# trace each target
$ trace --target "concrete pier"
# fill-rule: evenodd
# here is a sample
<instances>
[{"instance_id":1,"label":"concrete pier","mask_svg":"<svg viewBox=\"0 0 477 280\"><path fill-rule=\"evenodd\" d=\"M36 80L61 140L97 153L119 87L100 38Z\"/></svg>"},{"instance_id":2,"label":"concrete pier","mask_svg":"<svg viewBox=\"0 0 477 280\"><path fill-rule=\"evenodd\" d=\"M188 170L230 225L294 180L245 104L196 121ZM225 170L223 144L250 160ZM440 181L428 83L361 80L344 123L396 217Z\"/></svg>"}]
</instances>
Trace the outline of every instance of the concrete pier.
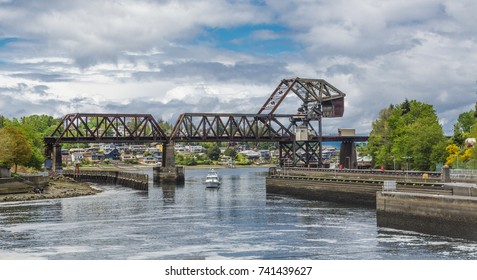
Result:
<instances>
[{"instance_id":1,"label":"concrete pier","mask_svg":"<svg viewBox=\"0 0 477 280\"><path fill-rule=\"evenodd\" d=\"M182 166L174 166L172 167L154 167L153 170L153 180L155 183L166 182L183 183L185 180L184 171L184 167Z\"/></svg>"},{"instance_id":2,"label":"concrete pier","mask_svg":"<svg viewBox=\"0 0 477 280\"><path fill-rule=\"evenodd\" d=\"M358 178L341 178L315 177L287 175L274 175L266 177L266 187L267 193L284 194L302 198L352 204L360 206L372 207L376 207L376 193L383 190L383 180L362 179ZM404 192L422 193L448 195L452 195L452 187L444 186L438 183L427 183L397 182L397 191Z\"/></svg>"},{"instance_id":3,"label":"concrete pier","mask_svg":"<svg viewBox=\"0 0 477 280\"><path fill-rule=\"evenodd\" d=\"M184 174L184 166L175 166L174 142L163 143L163 157L162 166L153 168L153 181L156 183L164 182L171 183L182 183L185 181Z\"/></svg>"},{"instance_id":4,"label":"concrete pier","mask_svg":"<svg viewBox=\"0 0 477 280\"><path fill-rule=\"evenodd\" d=\"M293 196L305 199L329 201L367 207L376 207L377 221L377 226L445 236L477 240L477 185L466 183L427 182L389 181L389 177L376 177L375 179L351 177L334 178L330 176L320 177L305 175L284 175L271 168L266 181L266 187L267 193L281 194ZM386 188L391 190L384 191L385 181L392 183L392 188ZM376 176L370 173L363 176Z\"/></svg>"},{"instance_id":5,"label":"concrete pier","mask_svg":"<svg viewBox=\"0 0 477 280\"><path fill-rule=\"evenodd\" d=\"M377 215L377 225L383 227L388 227L392 228L453 237L477 240L477 197L470 196L450 195L439 195L396 192L378 192L376 201Z\"/></svg>"}]
</instances>

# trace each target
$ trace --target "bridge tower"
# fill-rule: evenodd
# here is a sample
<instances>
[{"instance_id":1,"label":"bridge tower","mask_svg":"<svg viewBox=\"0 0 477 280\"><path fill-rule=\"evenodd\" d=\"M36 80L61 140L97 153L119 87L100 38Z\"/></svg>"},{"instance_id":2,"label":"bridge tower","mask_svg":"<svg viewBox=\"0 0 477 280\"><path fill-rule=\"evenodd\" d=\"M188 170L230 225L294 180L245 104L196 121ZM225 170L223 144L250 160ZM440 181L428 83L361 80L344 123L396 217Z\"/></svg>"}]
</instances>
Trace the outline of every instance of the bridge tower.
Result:
<instances>
[{"instance_id":1,"label":"bridge tower","mask_svg":"<svg viewBox=\"0 0 477 280\"><path fill-rule=\"evenodd\" d=\"M322 79L309 79L296 78L292 79L283 79L275 90L260 109L257 114L267 114L272 116L289 93L295 94L301 100L301 104L296 113L289 116L290 124L295 133L293 141L285 140L278 141L279 149L280 165L284 166L288 165L295 166L301 165L306 166L323 167L322 148L323 137L322 132L322 119L327 118L342 117L344 112L344 100L345 94L332 85Z\"/></svg>"}]
</instances>

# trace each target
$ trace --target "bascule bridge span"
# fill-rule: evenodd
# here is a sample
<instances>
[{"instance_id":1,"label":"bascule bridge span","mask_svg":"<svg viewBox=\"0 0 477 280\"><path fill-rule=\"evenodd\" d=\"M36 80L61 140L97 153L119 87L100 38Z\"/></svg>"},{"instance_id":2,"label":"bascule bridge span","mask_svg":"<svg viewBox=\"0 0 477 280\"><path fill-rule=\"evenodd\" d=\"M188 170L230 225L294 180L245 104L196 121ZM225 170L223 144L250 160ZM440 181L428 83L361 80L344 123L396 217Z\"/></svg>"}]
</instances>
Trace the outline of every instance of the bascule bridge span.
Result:
<instances>
[{"instance_id":1,"label":"bascule bridge span","mask_svg":"<svg viewBox=\"0 0 477 280\"><path fill-rule=\"evenodd\" d=\"M256 114L194 113L185 113L180 115L171 132L167 133L161 129L157 121L150 114L91 114L79 113L66 115L51 135L45 138L47 164L55 170L61 169L61 143L154 143L163 144L163 167L174 167L174 142L274 142L278 144L280 165L298 166L298 165L323 167L322 142L341 141L340 163L344 168L356 167L356 153L353 143L367 141L367 136L345 136L341 135L329 136L322 136L322 118L342 117L344 112L344 93L322 79L308 79L294 78L292 79L283 79ZM288 96L298 96L299 106L295 112L282 114L276 111Z\"/></svg>"}]
</instances>

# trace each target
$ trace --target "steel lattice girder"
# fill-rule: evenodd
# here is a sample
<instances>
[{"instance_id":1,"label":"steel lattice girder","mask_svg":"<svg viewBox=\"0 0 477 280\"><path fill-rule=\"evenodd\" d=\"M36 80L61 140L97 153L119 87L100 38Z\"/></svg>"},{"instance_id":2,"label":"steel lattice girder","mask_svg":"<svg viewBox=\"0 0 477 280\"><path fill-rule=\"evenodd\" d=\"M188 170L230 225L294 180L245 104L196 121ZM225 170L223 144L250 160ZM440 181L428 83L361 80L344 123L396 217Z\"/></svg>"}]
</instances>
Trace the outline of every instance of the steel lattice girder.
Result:
<instances>
[{"instance_id":1,"label":"steel lattice girder","mask_svg":"<svg viewBox=\"0 0 477 280\"><path fill-rule=\"evenodd\" d=\"M295 136L290 124L286 125L285 124L291 115L275 115L271 116L267 115L243 114L213 114L191 113L181 114L172 132L170 139L172 141L187 141L191 142L200 141L272 141L293 140Z\"/></svg>"},{"instance_id":2,"label":"steel lattice girder","mask_svg":"<svg viewBox=\"0 0 477 280\"><path fill-rule=\"evenodd\" d=\"M159 126L155 119L149 114L98 114L79 113L75 114L69 114L64 117L61 122L50 136L45 138L45 144L55 144L73 142L85 143L96 142L133 142L150 141L165 142L169 139L164 132Z\"/></svg>"},{"instance_id":3,"label":"steel lattice girder","mask_svg":"<svg viewBox=\"0 0 477 280\"><path fill-rule=\"evenodd\" d=\"M280 141L279 144L280 156L279 154L280 162L280 166L289 165L294 165L292 166L302 165L306 166L310 164L311 165L315 165L321 168L322 164L321 147L320 142L316 141L301 141L303 142L295 141Z\"/></svg>"},{"instance_id":4,"label":"steel lattice girder","mask_svg":"<svg viewBox=\"0 0 477 280\"><path fill-rule=\"evenodd\" d=\"M309 79L296 78L292 79L283 79L272 94L263 105L258 112L258 114L273 114L288 94L292 92L300 98L305 106L310 107L309 109L316 108L320 111L319 114L323 117L329 118L334 117L342 117L344 112L344 100L345 94L329 83L322 79Z\"/></svg>"}]
</instances>

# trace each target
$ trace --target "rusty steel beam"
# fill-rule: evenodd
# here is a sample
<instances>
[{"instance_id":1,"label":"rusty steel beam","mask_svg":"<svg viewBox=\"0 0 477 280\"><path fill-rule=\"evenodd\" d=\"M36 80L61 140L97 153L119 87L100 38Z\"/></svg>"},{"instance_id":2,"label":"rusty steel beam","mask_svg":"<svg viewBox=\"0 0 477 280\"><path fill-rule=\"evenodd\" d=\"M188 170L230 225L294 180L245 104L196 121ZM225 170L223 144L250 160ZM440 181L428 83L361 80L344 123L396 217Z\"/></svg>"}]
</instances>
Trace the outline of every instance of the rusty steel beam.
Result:
<instances>
[{"instance_id":1,"label":"rusty steel beam","mask_svg":"<svg viewBox=\"0 0 477 280\"><path fill-rule=\"evenodd\" d=\"M99 114L77 113L66 115L50 136L45 138L45 144L74 143L83 143L100 142L107 143L130 142L146 142L150 141L161 142L166 142L168 138L151 114Z\"/></svg>"},{"instance_id":2,"label":"rusty steel beam","mask_svg":"<svg viewBox=\"0 0 477 280\"><path fill-rule=\"evenodd\" d=\"M183 113L179 118L173 129L170 137L170 141L192 142L209 141L277 141L290 140L294 139L294 131L292 131L292 127L283 120L279 120L284 118L288 119L292 115L275 115L271 116L267 115L245 114L224 114L202 113Z\"/></svg>"},{"instance_id":3,"label":"rusty steel beam","mask_svg":"<svg viewBox=\"0 0 477 280\"><path fill-rule=\"evenodd\" d=\"M304 108L311 114L314 112L325 118L338 117L342 117L344 112L344 97L347 95L323 79L310 79L294 78L292 79L283 79L268 99L267 99L258 112L258 114L274 114L280 105L289 93L293 92L303 103ZM317 116L314 117L316 120Z\"/></svg>"}]
</instances>

